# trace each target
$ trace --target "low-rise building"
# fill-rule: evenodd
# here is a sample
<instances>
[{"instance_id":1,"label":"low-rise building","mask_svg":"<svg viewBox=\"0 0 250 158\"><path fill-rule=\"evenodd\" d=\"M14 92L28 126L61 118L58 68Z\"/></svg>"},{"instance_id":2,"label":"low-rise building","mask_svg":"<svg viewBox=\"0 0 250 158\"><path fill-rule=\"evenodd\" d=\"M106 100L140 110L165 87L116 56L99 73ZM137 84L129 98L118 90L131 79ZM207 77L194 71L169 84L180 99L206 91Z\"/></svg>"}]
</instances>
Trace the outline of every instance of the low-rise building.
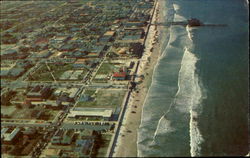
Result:
<instances>
[{"instance_id":1,"label":"low-rise building","mask_svg":"<svg viewBox=\"0 0 250 158\"><path fill-rule=\"evenodd\" d=\"M113 112L112 109L96 108L82 108L76 107L78 108L74 107L76 108L71 109L69 114L68 115L69 118L86 117L99 117L105 120L109 120L111 117Z\"/></svg>"}]
</instances>

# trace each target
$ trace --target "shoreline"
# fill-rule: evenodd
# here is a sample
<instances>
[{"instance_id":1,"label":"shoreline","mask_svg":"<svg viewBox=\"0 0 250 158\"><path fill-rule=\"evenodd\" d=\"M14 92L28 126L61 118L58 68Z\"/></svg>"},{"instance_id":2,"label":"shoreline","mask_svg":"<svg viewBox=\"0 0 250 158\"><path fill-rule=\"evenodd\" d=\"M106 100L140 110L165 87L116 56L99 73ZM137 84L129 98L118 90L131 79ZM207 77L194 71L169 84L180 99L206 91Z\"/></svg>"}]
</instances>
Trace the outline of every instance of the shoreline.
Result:
<instances>
[{"instance_id":1,"label":"shoreline","mask_svg":"<svg viewBox=\"0 0 250 158\"><path fill-rule=\"evenodd\" d=\"M115 147L113 157L137 157L138 155L137 144L137 140L138 130L141 123L142 114L144 103L146 100L147 95L150 88L155 67L157 64L159 57L160 59L161 52L159 40L159 33L161 30L159 26L152 25L149 27L147 39L145 41L145 47L143 55L141 59L140 58L140 63L137 74L138 76L143 75L145 77L140 84L137 84L136 90L132 92L128 102L127 108L124 117L119 135L117 139L117 146ZM160 1L156 1L156 6L154 14L152 18L153 23L158 21L162 19L162 18L159 12L160 5L162 5Z\"/></svg>"}]
</instances>

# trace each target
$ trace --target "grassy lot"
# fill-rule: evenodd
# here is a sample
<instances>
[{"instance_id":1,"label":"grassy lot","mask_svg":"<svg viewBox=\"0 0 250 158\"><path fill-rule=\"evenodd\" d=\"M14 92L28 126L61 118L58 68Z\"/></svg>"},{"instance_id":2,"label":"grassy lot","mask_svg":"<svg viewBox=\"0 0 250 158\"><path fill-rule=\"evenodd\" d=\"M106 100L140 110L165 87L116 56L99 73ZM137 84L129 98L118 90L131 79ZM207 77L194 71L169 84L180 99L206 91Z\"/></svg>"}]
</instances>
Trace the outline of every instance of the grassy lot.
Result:
<instances>
[{"instance_id":1,"label":"grassy lot","mask_svg":"<svg viewBox=\"0 0 250 158\"><path fill-rule=\"evenodd\" d=\"M113 72L118 70L118 68L112 64L110 63L103 63L96 74L96 75L105 74L109 74ZM93 82L106 83L107 81L107 79L95 79L94 77Z\"/></svg>"},{"instance_id":2,"label":"grassy lot","mask_svg":"<svg viewBox=\"0 0 250 158\"><path fill-rule=\"evenodd\" d=\"M31 112L32 113L34 109L41 110L44 110L44 113L41 116L38 120L53 120L60 110L55 110L45 109L45 111L43 108L43 107L35 107L31 109L29 108L25 108L19 109L15 108L15 110L11 115L11 119L36 119L36 118L31 116Z\"/></svg>"},{"instance_id":3,"label":"grassy lot","mask_svg":"<svg viewBox=\"0 0 250 158\"><path fill-rule=\"evenodd\" d=\"M126 91L124 90L98 90L97 94L96 94L92 97L96 98L92 101L80 102L78 102L76 106L79 107L83 107L100 108L115 108L121 106Z\"/></svg>"},{"instance_id":4,"label":"grassy lot","mask_svg":"<svg viewBox=\"0 0 250 158\"><path fill-rule=\"evenodd\" d=\"M1 106L1 114L6 115L11 115L16 109L17 108L13 105L9 106Z\"/></svg>"},{"instance_id":5,"label":"grassy lot","mask_svg":"<svg viewBox=\"0 0 250 158\"><path fill-rule=\"evenodd\" d=\"M10 100L20 102L24 102L26 97L23 92L17 92L17 94Z\"/></svg>"},{"instance_id":6,"label":"grassy lot","mask_svg":"<svg viewBox=\"0 0 250 158\"><path fill-rule=\"evenodd\" d=\"M113 65L114 64L108 63L103 63L99 69L97 73L98 74L107 74L111 73L111 72L116 70L118 68Z\"/></svg>"},{"instance_id":7,"label":"grassy lot","mask_svg":"<svg viewBox=\"0 0 250 158\"><path fill-rule=\"evenodd\" d=\"M46 65L44 64L33 74L29 78L30 81L34 80L37 81L53 81L53 78ZM48 64L49 67L57 81L60 77L65 71L72 70L73 68L72 64L67 64L60 66L53 64ZM83 70L83 72L80 76L79 74L78 80L82 80L85 75L87 72L87 70Z\"/></svg>"},{"instance_id":8,"label":"grassy lot","mask_svg":"<svg viewBox=\"0 0 250 158\"><path fill-rule=\"evenodd\" d=\"M92 96L96 91L96 89L86 89L84 93L85 94L89 96Z\"/></svg>"}]
</instances>

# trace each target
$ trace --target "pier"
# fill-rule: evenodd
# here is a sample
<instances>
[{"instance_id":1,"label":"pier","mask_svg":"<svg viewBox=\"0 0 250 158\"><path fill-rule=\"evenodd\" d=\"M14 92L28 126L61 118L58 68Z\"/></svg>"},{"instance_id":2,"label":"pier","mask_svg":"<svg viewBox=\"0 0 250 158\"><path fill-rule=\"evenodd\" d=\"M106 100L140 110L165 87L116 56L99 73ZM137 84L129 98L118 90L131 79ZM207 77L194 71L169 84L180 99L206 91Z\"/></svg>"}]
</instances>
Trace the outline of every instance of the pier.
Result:
<instances>
[{"instance_id":1,"label":"pier","mask_svg":"<svg viewBox=\"0 0 250 158\"><path fill-rule=\"evenodd\" d=\"M201 23L197 24L194 25L190 23L187 21L177 21L175 22L166 22L154 23L150 23L150 25L155 25L160 26L169 27L173 25L176 26L174 25L178 25L186 27L188 25L191 27L202 27L206 26L211 27L224 27L228 25L226 24L205 24Z\"/></svg>"}]
</instances>

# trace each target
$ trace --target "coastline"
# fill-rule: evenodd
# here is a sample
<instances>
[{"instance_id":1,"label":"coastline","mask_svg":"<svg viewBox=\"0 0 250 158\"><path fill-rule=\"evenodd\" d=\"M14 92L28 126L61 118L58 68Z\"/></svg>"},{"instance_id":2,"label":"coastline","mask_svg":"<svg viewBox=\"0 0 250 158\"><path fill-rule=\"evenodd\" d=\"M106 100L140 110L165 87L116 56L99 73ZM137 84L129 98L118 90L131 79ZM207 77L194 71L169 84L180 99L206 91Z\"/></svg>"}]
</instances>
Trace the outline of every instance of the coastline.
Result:
<instances>
[{"instance_id":1,"label":"coastline","mask_svg":"<svg viewBox=\"0 0 250 158\"><path fill-rule=\"evenodd\" d=\"M151 25L149 28L144 51L143 55L141 59L137 75L139 76L143 74L145 78L142 81L142 83L138 84L136 90L131 93L125 115L122 121L121 131L120 131L117 142L117 146L115 147L113 157L134 157L138 156L137 143L137 136L139 127L141 123L142 112L144 103L146 99L148 91L152 81L152 78L155 66L156 66L161 52L161 49L159 41L159 33L161 28L159 26ZM155 11L152 20L153 23L161 20L162 18L159 12L159 8L163 3L157 0L156 5Z\"/></svg>"}]
</instances>

